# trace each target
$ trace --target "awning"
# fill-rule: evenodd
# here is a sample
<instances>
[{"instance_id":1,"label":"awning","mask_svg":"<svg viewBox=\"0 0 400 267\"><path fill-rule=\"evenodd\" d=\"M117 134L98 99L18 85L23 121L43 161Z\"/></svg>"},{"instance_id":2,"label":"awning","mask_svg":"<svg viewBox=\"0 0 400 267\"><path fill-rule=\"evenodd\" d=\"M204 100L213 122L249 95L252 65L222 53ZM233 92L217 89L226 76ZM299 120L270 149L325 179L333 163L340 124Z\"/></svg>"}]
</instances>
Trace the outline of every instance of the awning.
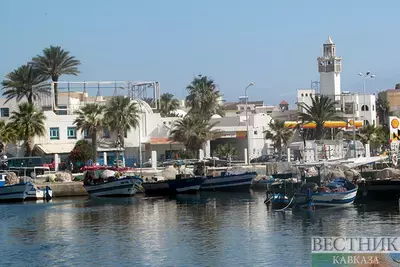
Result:
<instances>
[{"instance_id":1,"label":"awning","mask_svg":"<svg viewBox=\"0 0 400 267\"><path fill-rule=\"evenodd\" d=\"M67 154L71 152L75 146L75 143L66 143L62 144L36 144L35 147L36 148L40 150L45 154ZM117 151L118 149L114 147L103 147L99 146L97 150L99 152L104 152ZM119 149L119 151L123 151L125 149Z\"/></svg>"},{"instance_id":2,"label":"awning","mask_svg":"<svg viewBox=\"0 0 400 267\"><path fill-rule=\"evenodd\" d=\"M176 142L169 138L150 138L150 144L153 145L170 144L181 144L180 142Z\"/></svg>"}]
</instances>

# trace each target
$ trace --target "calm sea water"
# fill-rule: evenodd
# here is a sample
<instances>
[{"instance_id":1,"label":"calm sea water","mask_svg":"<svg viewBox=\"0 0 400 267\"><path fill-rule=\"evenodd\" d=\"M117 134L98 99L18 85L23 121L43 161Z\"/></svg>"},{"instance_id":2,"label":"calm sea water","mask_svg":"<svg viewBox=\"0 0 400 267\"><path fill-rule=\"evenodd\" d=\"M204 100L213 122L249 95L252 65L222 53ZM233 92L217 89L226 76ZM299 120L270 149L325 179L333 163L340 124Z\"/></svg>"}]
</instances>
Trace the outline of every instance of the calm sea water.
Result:
<instances>
[{"instance_id":1,"label":"calm sea water","mask_svg":"<svg viewBox=\"0 0 400 267\"><path fill-rule=\"evenodd\" d=\"M0 266L204 266L311 266L311 236L318 235L336 236L341 235L356 236L388 235L400 236L400 217L398 203L355 206L344 210L328 211L318 211L314 214L270 211L264 203L265 195L261 191L250 193L209 193L196 196L182 196L174 198L146 198L139 196L133 198L94 200L87 198L57 200L47 203L0 204Z\"/></svg>"}]
</instances>

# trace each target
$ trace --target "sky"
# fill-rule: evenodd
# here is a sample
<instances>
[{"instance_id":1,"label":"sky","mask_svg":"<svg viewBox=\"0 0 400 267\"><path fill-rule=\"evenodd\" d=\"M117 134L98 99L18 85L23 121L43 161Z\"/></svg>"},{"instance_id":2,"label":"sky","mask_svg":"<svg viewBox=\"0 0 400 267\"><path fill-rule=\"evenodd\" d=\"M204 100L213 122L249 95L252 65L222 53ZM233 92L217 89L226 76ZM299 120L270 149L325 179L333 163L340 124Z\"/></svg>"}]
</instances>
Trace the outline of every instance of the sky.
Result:
<instances>
[{"instance_id":1,"label":"sky","mask_svg":"<svg viewBox=\"0 0 400 267\"><path fill-rule=\"evenodd\" d=\"M330 35L337 46L337 55L343 57L342 90L360 92L363 84L358 73L370 71L376 75L376 79L367 81L366 91L372 93L391 88L400 80L400 69L397 64L399 60L400 42L398 13L400 1L344 0L329 1L311 0L304 1L292 0L269 1L265 0L200 0L84 0L0 0L0 29L2 38L0 44L0 76L4 78L7 73L27 62L34 56L50 45L60 45L81 61L80 76L62 76L61 80L67 81L102 80L147 80L160 82L161 93L169 92L182 99L186 94L186 87L197 74L208 75L216 82L226 101L236 101L244 93L244 89L251 81L256 84L248 90L249 100L264 100L266 104L278 104L282 100L286 100L294 107L297 89L311 87L311 81L319 80L316 58L322 54L322 45Z\"/></svg>"}]
</instances>

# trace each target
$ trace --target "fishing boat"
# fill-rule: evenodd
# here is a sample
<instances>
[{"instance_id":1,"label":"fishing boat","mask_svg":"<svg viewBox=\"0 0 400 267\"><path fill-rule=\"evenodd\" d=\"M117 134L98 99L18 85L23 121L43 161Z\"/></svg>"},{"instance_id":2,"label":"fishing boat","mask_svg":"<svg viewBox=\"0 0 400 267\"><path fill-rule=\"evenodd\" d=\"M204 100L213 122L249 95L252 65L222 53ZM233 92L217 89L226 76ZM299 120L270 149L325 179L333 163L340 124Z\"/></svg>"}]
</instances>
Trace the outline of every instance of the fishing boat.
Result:
<instances>
[{"instance_id":1,"label":"fishing boat","mask_svg":"<svg viewBox=\"0 0 400 267\"><path fill-rule=\"evenodd\" d=\"M53 193L52 194L52 189L48 186L45 187L45 189L41 189L32 184L31 188L30 189L27 193L25 200L48 200L52 199Z\"/></svg>"},{"instance_id":2,"label":"fishing boat","mask_svg":"<svg viewBox=\"0 0 400 267\"><path fill-rule=\"evenodd\" d=\"M294 206L300 208L306 208L310 207L318 209L319 208L336 207L345 207L353 204L357 194L358 186L344 178L336 178L325 186L320 187L314 183L307 183L303 185L300 193L295 194L294 199Z\"/></svg>"},{"instance_id":3,"label":"fishing boat","mask_svg":"<svg viewBox=\"0 0 400 267\"><path fill-rule=\"evenodd\" d=\"M266 204L271 204L272 209L281 209L290 206L292 199L295 194L299 192L302 185L302 182L292 177L292 174L287 175L283 174L277 174L273 175L274 179L275 179L273 183L269 184L267 190L267 198L265 201Z\"/></svg>"},{"instance_id":4,"label":"fishing boat","mask_svg":"<svg viewBox=\"0 0 400 267\"><path fill-rule=\"evenodd\" d=\"M249 190L253 180L257 176L257 172L245 172L236 174L227 172L222 172L221 175L213 176L207 176L205 181L200 188L200 190L205 190L226 191L236 191Z\"/></svg>"},{"instance_id":5,"label":"fishing boat","mask_svg":"<svg viewBox=\"0 0 400 267\"><path fill-rule=\"evenodd\" d=\"M176 179L164 179L161 177L154 177L151 179L142 183L142 185L147 195L170 195L188 193L194 193L198 191L203 183L204 183L205 179L204 177L194 177L182 178L182 175L176 175Z\"/></svg>"},{"instance_id":6,"label":"fishing boat","mask_svg":"<svg viewBox=\"0 0 400 267\"><path fill-rule=\"evenodd\" d=\"M84 178L84 187L90 196L101 197L133 196L140 188L141 190L142 179L136 176L119 176L119 173L109 170L104 170L98 178L94 171L86 171Z\"/></svg>"},{"instance_id":7,"label":"fishing boat","mask_svg":"<svg viewBox=\"0 0 400 267\"><path fill-rule=\"evenodd\" d=\"M225 165L227 161L216 160L212 159L210 160L206 160L200 161L195 163L194 168L194 174L197 176L201 176L205 178L205 182L201 185L200 190L203 191L209 190L212 191L247 191L249 190L254 178L257 176L257 172L241 171L235 171L229 170L230 168L225 166L223 167L218 167L218 165Z\"/></svg>"},{"instance_id":8,"label":"fishing boat","mask_svg":"<svg viewBox=\"0 0 400 267\"><path fill-rule=\"evenodd\" d=\"M3 202L11 202L24 201L27 195L27 193L30 189L32 185L32 183L21 183L10 185L6 185L6 181L5 178L6 178L8 174L6 173L0 173L0 201Z\"/></svg>"}]
</instances>

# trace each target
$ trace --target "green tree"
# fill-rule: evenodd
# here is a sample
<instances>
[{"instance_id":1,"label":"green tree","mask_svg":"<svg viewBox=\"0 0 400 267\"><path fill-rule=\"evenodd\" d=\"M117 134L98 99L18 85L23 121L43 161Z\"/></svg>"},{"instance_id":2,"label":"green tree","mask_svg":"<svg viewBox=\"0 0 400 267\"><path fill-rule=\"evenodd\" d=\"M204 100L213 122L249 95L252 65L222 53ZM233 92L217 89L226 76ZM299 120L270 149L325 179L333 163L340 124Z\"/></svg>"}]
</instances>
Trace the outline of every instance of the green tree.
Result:
<instances>
[{"instance_id":1,"label":"green tree","mask_svg":"<svg viewBox=\"0 0 400 267\"><path fill-rule=\"evenodd\" d=\"M311 122L315 122L316 126L315 131L315 139L319 140L324 138L324 122L331 120L342 120L343 118L336 112L335 103L332 99L326 96L322 95L323 96L319 96L311 97L312 102L311 106L303 102L299 107L303 108L304 112L299 112L299 115L304 122L304 123Z\"/></svg>"},{"instance_id":2,"label":"green tree","mask_svg":"<svg viewBox=\"0 0 400 267\"><path fill-rule=\"evenodd\" d=\"M26 155L31 157L34 146L34 136L45 136L46 132L45 123L46 117L43 112L38 110L31 104L25 102L18 105L18 111L13 111L10 120L11 125L16 129L17 135L19 139L24 141L26 149Z\"/></svg>"},{"instance_id":3,"label":"green tree","mask_svg":"<svg viewBox=\"0 0 400 267\"><path fill-rule=\"evenodd\" d=\"M120 147L124 148L124 137L127 132L131 130L131 128L136 128L139 124L139 111L137 103L133 102L129 97L121 96L115 96L108 102L105 111L105 123L109 129L116 131L117 137L116 145L119 149ZM119 150L117 150L117 159L119 159ZM117 160L117 168L120 160Z\"/></svg>"},{"instance_id":4,"label":"green tree","mask_svg":"<svg viewBox=\"0 0 400 267\"><path fill-rule=\"evenodd\" d=\"M43 76L36 70L30 65L23 65L18 68L14 70L6 75L6 79L2 81L3 95L7 98L6 102L12 99L16 98L17 102L21 101L25 97L30 105L31 104L43 95L50 95L49 85L50 84L46 83L47 78Z\"/></svg>"},{"instance_id":5,"label":"green tree","mask_svg":"<svg viewBox=\"0 0 400 267\"><path fill-rule=\"evenodd\" d=\"M384 97L384 93L379 93L375 103L376 107L376 110L378 114L379 122L383 124L383 125L387 125L387 121L386 119L389 114L389 112L390 108L389 103Z\"/></svg>"},{"instance_id":6,"label":"green tree","mask_svg":"<svg viewBox=\"0 0 400 267\"><path fill-rule=\"evenodd\" d=\"M4 120L0 120L0 135L1 149L5 154L7 145L8 144L16 143L18 139L17 132L13 124L11 123L6 124Z\"/></svg>"},{"instance_id":7,"label":"green tree","mask_svg":"<svg viewBox=\"0 0 400 267\"><path fill-rule=\"evenodd\" d=\"M175 96L169 93L165 93L161 95L160 100L160 113L162 117L172 116L174 115L173 112L174 111L179 107L179 100L173 97Z\"/></svg>"},{"instance_id":8,"label":"green tree","mask_svg":"<svg viewBox=\"0 0 400 267\"><path fill-rule=\"evenodd\" d=\"M361 129L360 127L359 132L357 135L358 139L364 144L370 143L376 136L376 132L377 128L373 125L369 125L364 125Z\"/></svg>"},{"instance_id":9,"label":"green tree","mask_svg":"<svg viewBox=\"0 0 400 267\"><path fill-rule=\"evenodd\" d=\"M82 108L75 112L77 116L74 122L78 129L82 131L82 132L86 131L91 138L92 150L92 158L95 163L97 163L97 145L98 137L99 133L103 131L104 121L103 122L104 116L104 107L96 103L87 103Z\"/></svg>"},{"instance_id":10,"label":"green tree","mask_svg":"<svg viewBox=\"0 0 400 267\"><path fill-rule=\"evenodd\" d=\"M192 116L186 116L183 118L178 120L174 123L174 127L170 134L171 139L177 142L181 142L185 145L186 149L193 151L197 155L199 150L204 142L208 140L212 140L219 137L221 135L221 131L213 130L211 129L216 125L215 123L211 124L206 120L200 117Z\"/></svg>"},{"instance_id":11,"label":"green tree","mask_svg":"<svg viewBox=\"0 0 400 267\"><path fill-rule=\"evenodd\" d=\"M80 140L76 142L76 143L73 150L71 152L69 158L73 163L78 164L83 164L83 165L89 160L93 158L93 152L92 145L86 140Z\"/></svg>"},{"instance_id":12,"label":"green tree","mask_svg":"<svg viewBox=\"0 0 400 267\"><path fill-rule=\"evenodd\" d=\"M139 111L137 103L133 102L129 97L121 96L113 96L107 104L104 117L105 119L105 123L108 128L114 130L117 135L120 139L119 140L123 148L124 145L124 135L133 128L136 128L139 124Z\"/></svg>"},{"instance_id":13,"label":"green tree","mask_svg":"<svg viewBox=\"0 0 400 267\"><path fill-rule=\"evenodd\" d=\"M269 130L264 131L265 135L265 139L270 140L274 142L274 146L277 150L279 153L281 157L282 155L282 145L287 146L291 138L292 138L293 132L291 129L285 127L284 122L284 121L279 120L269 121Z\"/></svg>"},{"instance_id":14,"label":"green tree","mask_svg":"<svg viewBox=\"0 0 400 267\"><path fill-rule=\"evenodd\" d=\"M223 108L219 103L221 95L214 82L214 81L206 76L199 75L199 76L194 78L190 85L187 86L188 95L186 98L186 104L191 108L188 114L194 114L203 117L203 119L208 120L210 119L212 115L217 114L221 116L225 115Z\"/></svg>"},{"instance_id":15,"label":"green tree","mask_svg":"<svg viewBox=\"0 0 400 267\"><path fill-rule=\"evenodd\" d=\"M231 163L232 157L236 156L239 154L236 147L234 147L231 143L227 143L225 144L219 144L216 148L215 152L218 157L225 158Z\"/></svg>"},{"instance_id":16,"label":"green tree","mask_svg":"<svg viewBox=\"0 0 400 267\"><path fill-rule=\"evenodd\" d=\"M38 55L32 59L31 63L36 70L46 78L51 78L53 82L57 82L58 82L60 75L78 75L79 73L78 66L82 63L73 56L70 56L70 52L63 49L59 46L50 46L42 51L44 55ZM58 105L58 84L56 83L54 85L54 93L55 107L59 106Z\"/></svg>"}]
</instances>

